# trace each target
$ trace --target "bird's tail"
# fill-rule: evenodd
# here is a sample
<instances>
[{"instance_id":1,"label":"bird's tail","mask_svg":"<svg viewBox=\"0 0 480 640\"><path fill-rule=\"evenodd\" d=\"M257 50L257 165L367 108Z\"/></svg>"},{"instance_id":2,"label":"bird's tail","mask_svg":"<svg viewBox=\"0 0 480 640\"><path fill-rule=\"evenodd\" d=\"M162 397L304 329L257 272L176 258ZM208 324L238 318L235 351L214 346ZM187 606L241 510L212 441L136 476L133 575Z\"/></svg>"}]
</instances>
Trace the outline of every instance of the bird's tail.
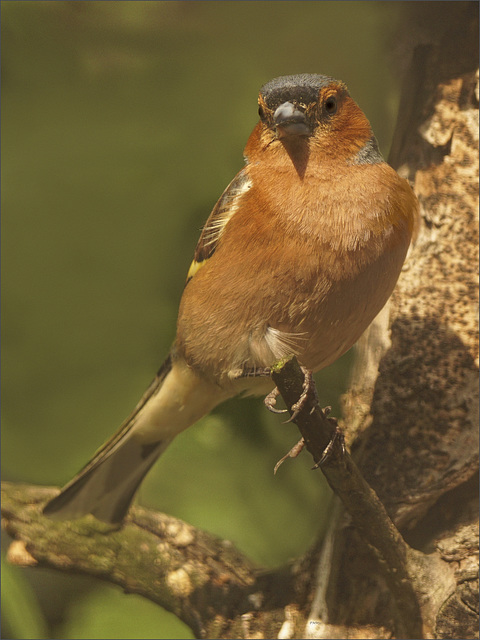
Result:
<instances>
[{"instance_id":1,"label":"bird's tail","mask_svg":"<svg viewBox=\"0 0 480 640\"><path fill-rule=\"evenodd\" d=\"M153 464L177 434L195 422L223 400L216 387L199 378L181 361L175 361L169 356L134 410L117 432L95 455L92 459L44 508L44 513L56 519L73 519L90 513L102 521L113 524L121 523L142 480Z\"/></svg>"}]
</instances>

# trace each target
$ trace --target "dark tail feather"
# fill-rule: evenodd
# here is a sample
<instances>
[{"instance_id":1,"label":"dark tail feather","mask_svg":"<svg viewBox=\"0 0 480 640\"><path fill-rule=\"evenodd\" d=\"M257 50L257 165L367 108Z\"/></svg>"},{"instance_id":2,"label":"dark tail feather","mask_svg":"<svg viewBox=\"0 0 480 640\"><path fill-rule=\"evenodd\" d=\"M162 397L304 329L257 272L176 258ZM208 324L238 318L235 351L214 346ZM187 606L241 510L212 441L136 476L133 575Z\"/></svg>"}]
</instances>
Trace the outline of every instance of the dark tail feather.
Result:
<instances>
[{"instance_id":1,"label":"dark tail feather","mask_svg":"<svg viewBox=\"0 0 480 640\"><path fill-rule=\"evenodd\" d=\"M140 443L131 433L136 417L151 397L157 393L171 369L171 360L169 356L133 412L122 425L116 434L99 450L91 461L62 490L59 495L52 499L44 508L43 513L57 519L67 519L80 517L89 513L105 522L113 524L121 523L142 480L153 464L170 443L172 438L163 439L148 445Z\"/></svg>"},{"instance_id":2,"label":"dark tail feather","mask_svg":"<svg viewBox=\"0 0 480 640\"><path fill-rule=\"evenodd\" d=\"M61 493L50 501L44 509L44 513L56 519L71 519L83 516L88 513L107 523L118 524L122 522L128 510L140 483L153 464L169 444L170 440L162 441L149 446L141 445L132 438L127 438L118 447L113 454L105 458L95 466L83 471L64 488Z\"/></svg>"}]
</instances>

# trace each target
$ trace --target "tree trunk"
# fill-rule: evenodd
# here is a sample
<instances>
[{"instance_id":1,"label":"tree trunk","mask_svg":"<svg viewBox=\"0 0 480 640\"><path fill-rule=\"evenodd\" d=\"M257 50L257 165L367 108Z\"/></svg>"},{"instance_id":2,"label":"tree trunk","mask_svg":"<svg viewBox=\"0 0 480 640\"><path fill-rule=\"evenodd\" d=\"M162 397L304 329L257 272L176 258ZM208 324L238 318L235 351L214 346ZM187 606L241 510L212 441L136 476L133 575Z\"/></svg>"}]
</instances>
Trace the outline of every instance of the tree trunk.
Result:
<instances>
[{"instance_id":1,"label":"tree trunk","mask_svg":"<svg viewBox=\"0 0 480 640\"><path fill-rule=\"evenodd\" d=\"M344 420L358 464L408 542L425 553L436 554L450 568L443 584L427 584L431 612L424 631L429 637L454 638L477 637L478 549L478 352L477 329L478 289L478 6L474 3L432 3L432 8L419 3L411 9L410 22L404 27L406 34L425 22L424 43L415 48L411 67L406 75L390 161L400 174L411 180L422 210L417 236L389 305L362 338L352 388L345 398ZM390 628L388 598L381 577L377 578L371 557L343 517L335 525L334 544L330 552L332 571L321 606L327 605L331 619L350 625L373 620Z\"/></svg>"}]
</instances>

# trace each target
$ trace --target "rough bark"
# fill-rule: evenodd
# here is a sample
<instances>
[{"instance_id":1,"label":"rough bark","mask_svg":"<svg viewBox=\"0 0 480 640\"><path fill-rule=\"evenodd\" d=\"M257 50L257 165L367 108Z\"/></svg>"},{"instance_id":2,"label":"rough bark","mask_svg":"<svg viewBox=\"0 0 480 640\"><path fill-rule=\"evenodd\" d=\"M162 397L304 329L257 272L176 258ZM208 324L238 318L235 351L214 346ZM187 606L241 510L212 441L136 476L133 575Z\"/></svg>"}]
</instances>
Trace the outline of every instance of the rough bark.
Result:
<instances>
[{"instance_id":1,"label":"rough bark","mask_svg":"<svg viewBox=\"0 0 480 640\"><path fill-rule=\"evenodd\" d=\"M399 119L389 161L411 182L422 206L417 237L391 301L363 338L351 389L344 399L343 432L357 466L382 502L393 528L393 544L404 551L406 572L399 585L413 591L421 616L421 635L438 638L478 638L478 352L477 329L478 276L478 4L473 2L409 3L412 16L403 29L413 40L413 62L406 72ZM112 532L89 517L75 523L56 523L40 515L40 506L54 491L46 488L4 485L2 513L7 531L14 538L8 559L19 565L40 565L92 574L150 598L185 621L199 638L372 638L413 637L392 576L392 565L375 541L379 524L373 519L362 524L347 498L334 504L328 531L303 558L274 571L262 572L229 543L165 515L134 508L124 529Z\"/></svg>"}]
</instances>

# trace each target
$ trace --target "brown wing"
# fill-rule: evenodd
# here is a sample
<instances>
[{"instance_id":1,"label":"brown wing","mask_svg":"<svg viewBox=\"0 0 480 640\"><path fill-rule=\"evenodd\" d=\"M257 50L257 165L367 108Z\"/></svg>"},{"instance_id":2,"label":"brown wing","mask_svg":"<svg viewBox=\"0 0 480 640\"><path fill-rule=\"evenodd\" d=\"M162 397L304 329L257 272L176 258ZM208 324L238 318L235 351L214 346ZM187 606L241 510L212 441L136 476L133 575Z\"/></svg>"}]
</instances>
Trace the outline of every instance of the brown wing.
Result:
<instances>
[{"instance_id":1,"label":"brown wing","mask_svg":"<svg viewBox=\"0 0 480 640\"><path fill-rule=\"evenodd\" d=\"M194 253L194 259L189 269L187 277L187 283L204 264L206 260L212 256L215 251L219 241L227 224L237 210L240 204L242 195L251 187L251 182L244 167L235 177L225 190L213 209L202 231Z\"/></svg>"}]
</instances>

